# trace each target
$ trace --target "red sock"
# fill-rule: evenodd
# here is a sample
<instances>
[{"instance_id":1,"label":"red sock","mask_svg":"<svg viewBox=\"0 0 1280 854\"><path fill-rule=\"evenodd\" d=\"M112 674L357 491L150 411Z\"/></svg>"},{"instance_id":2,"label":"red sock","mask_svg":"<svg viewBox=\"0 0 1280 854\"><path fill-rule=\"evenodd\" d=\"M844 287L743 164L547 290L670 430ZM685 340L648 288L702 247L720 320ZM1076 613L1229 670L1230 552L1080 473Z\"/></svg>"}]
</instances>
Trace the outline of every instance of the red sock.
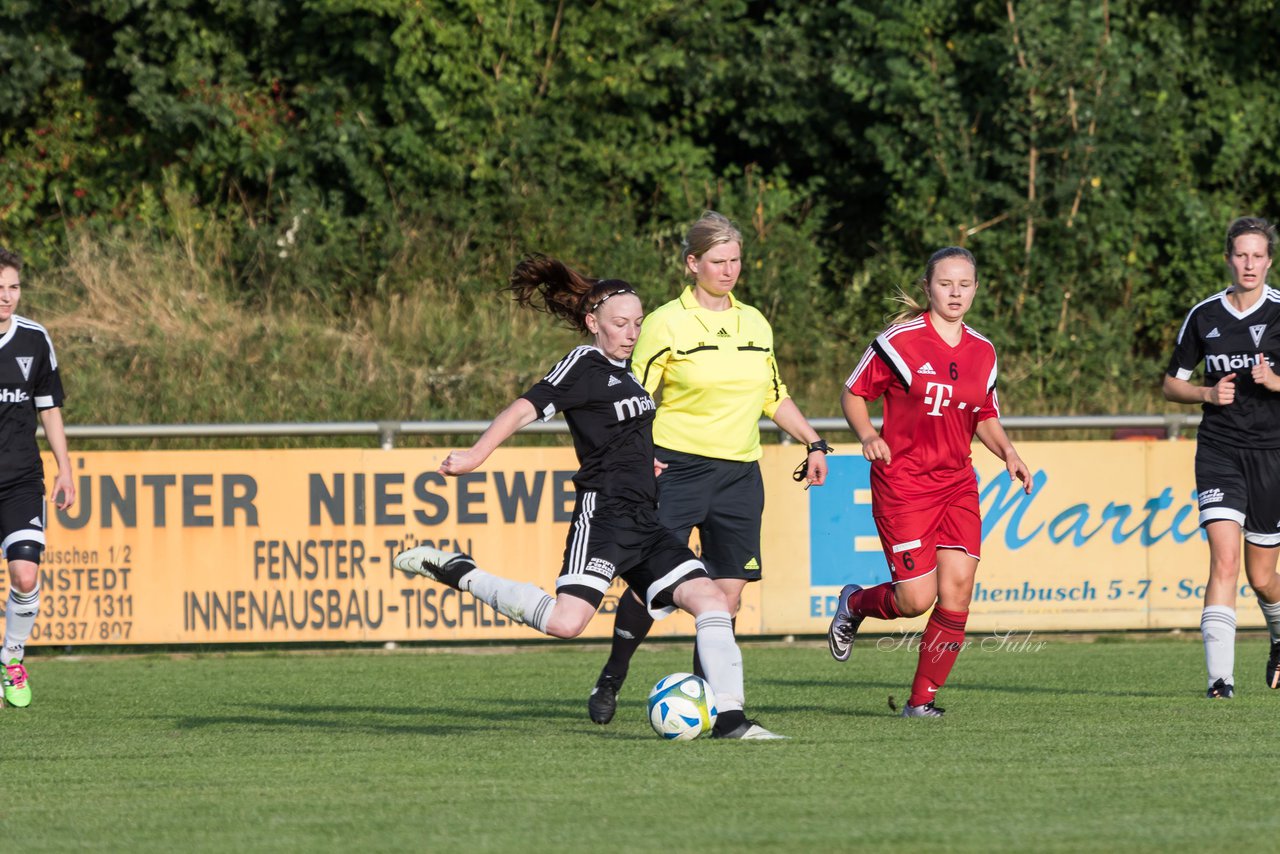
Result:
<instances>
[{"instance_id":1,"label":"red sock","mask_svg":"<svg viewBox=\"0 0 1280 854\"><path fill-rule=\"evenodd\" d=\"M859 617L872 617L884 620L898 619L901 615L894 598L894 587L892 583L887 582L857 591L850 595L848 605L852 615Z\"/></svg>"},{"instance_id":2,"label":"red sock","mask_svg":"<svg viewBox=\"0 0 1280 854\"><path fill-rule=\"evenodd\" d=\"M968 611L951 611L935 606L922 636L917 670L913 682L909 701L911 705L923 705L935 700L937 690L943 686L963 645Z\"/></svg>"}]
</instances>

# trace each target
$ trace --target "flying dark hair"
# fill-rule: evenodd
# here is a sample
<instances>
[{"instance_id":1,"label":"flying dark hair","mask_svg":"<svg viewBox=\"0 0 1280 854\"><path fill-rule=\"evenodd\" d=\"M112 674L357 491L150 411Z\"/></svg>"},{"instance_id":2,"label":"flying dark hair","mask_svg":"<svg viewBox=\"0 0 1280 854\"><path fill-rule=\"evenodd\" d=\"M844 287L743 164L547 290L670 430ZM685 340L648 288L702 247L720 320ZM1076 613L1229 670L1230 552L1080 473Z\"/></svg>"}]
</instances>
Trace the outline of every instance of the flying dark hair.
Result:
<instances>
[{"instance_id":1,"label":"flying dark hair","mask_svg":"<svg viewBox=\"0 0 1280 854\"><path fill-rule=\"evenodd\" d=\"M579 273L558 260L534 253L521 261L513 270L507 288L521 306L549 313L565 321L572 327L584 333L589 331L585 322L586 315L595 312L611 297L622 294L636 294L634 288L626 281L619 279L596 279Z\"/></svg>"}]
</instances>

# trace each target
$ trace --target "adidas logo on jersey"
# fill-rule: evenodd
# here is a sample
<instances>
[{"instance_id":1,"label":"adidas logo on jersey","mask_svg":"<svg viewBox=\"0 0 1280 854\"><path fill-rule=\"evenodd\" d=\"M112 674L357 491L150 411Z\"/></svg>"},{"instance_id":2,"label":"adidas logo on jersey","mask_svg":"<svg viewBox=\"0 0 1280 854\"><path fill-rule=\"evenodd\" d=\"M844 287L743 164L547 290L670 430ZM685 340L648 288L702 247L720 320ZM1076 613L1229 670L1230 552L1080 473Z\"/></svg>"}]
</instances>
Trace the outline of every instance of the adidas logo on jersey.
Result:
<instances>
[{"instance_id":1,"label":"adidas logo on jersey","mask_svg":"<svg viewBox=\"0 0 1280 854\"><path fill-rule=\"evenodd\" d=\"M1220 333L1217 327L1215 327L1208 333L1205 336L1206 339L1212 338L1216 338L1220 337Z\"/></svg>"},{"instance_id":2,"label":"adidas logo on jersey","mask_svg":"<svg viewBox=\"0 0 1280 854\"><path fill-rule=\"evenodd\" d=\"M926 362L924 365L917 369L917 374L924 375L936 375L936 372L930 363Z\"/></svg>"},{"instance_id":3,"label":"adidas logo on jersey","mask_svg":"<svg viewBox=\"0 0 1280 854\"><path fill-rule=\"evenodd\" d=\"M622 384L622 381L615 375L610 375L607 385L610 387Z\"/></svg>"},{"instance_id":4,"label":"adidas logo on jersey","mask_svg":"<svg viewBox=\"0 0 1280 854\"><path fill-rule=\"evenodd\" d=\"M722 326L717 333L717 337L725 338L726 337L730 337L730 335Z\"/></svg>"},{"instance_id":5,"label":"adidas logo on jersey","mask_svg":"<svg viewBox=\"0 0 1280 854\"><path fill-rule=\"evenodd\" d=\"M25 391L18 389L5 388L0 390L0 403L24 403L29 401L30 397Z\"/></svg>"},{"instance_id":6,"label":"adidas logo on jersey","mask_svg":"<svg viewBox=\"0 0 1280 854\"><path fill-rule=\"evenodd\" d=\"M753 556L743 567L746 570L760 570L760 565L756 557Z\"/></svg>"}]
</instances>

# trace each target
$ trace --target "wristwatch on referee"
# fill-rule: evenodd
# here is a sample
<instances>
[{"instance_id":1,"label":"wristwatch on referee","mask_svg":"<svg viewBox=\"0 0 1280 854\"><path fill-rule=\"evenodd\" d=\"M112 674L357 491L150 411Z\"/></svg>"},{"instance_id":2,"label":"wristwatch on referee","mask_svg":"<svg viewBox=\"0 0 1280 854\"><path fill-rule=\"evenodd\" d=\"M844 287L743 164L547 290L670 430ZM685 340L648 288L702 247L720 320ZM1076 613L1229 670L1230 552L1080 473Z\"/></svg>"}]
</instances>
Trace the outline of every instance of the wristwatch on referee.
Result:
<instances>
[{"instance_id":1,"label":"wristwatch on referee","mask_svg":"<svg viewBox=\"0 0 1280 854\"><path fill-rule=\"evenodd\" d=\"M796 468L793 473L793 479L797 482L802 482L807 480L808 474L808 455L817 452L828 454L833 450L826 441L820 438L816 441L807 445L807 453L806 457ZM808 483L805 483L805 489L808 489Z\"/></svg>"}]
</instances>

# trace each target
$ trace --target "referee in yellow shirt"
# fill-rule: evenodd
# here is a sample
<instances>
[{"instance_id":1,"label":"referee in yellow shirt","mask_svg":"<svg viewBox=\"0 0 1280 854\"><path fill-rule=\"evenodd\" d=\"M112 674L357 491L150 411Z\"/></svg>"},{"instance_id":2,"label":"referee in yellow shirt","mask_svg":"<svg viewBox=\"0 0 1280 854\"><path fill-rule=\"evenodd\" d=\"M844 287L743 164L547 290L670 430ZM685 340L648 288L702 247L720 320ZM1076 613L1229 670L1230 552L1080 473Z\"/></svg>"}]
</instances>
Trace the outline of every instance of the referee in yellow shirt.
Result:
<instances>
[{"instance_id":1,"label":"referee in yellow shirt","mask_svg":"<svg viewBox=\"0 0 1280 854\"><path fill-rule=\"evenodd\" d=\"M741 271L742 233L720 213L708 211L687 232L682 253L687 273L695 280L676 298L646 316L632 356L632 370L652 396L662 392L653 430L658 464L663 469L658 479L660 521L686 543L694 527L699 529L702 561L736 615L744 586L761 578L760 533L765 494L758 462L762 454L758 426L761 412L808 449L806 478L809 484L822 485L828 472L824 454L830 451L787 393L774 360L772 327L760 312L731 296ZM654 622L645 607L630 591L621 597L615 619L612 650L587 704L591 720L607 724L616 711L616 696L626 677L631 658ZM694 671L703 674L695 647Z\"/></svg>"}]
</instances>

